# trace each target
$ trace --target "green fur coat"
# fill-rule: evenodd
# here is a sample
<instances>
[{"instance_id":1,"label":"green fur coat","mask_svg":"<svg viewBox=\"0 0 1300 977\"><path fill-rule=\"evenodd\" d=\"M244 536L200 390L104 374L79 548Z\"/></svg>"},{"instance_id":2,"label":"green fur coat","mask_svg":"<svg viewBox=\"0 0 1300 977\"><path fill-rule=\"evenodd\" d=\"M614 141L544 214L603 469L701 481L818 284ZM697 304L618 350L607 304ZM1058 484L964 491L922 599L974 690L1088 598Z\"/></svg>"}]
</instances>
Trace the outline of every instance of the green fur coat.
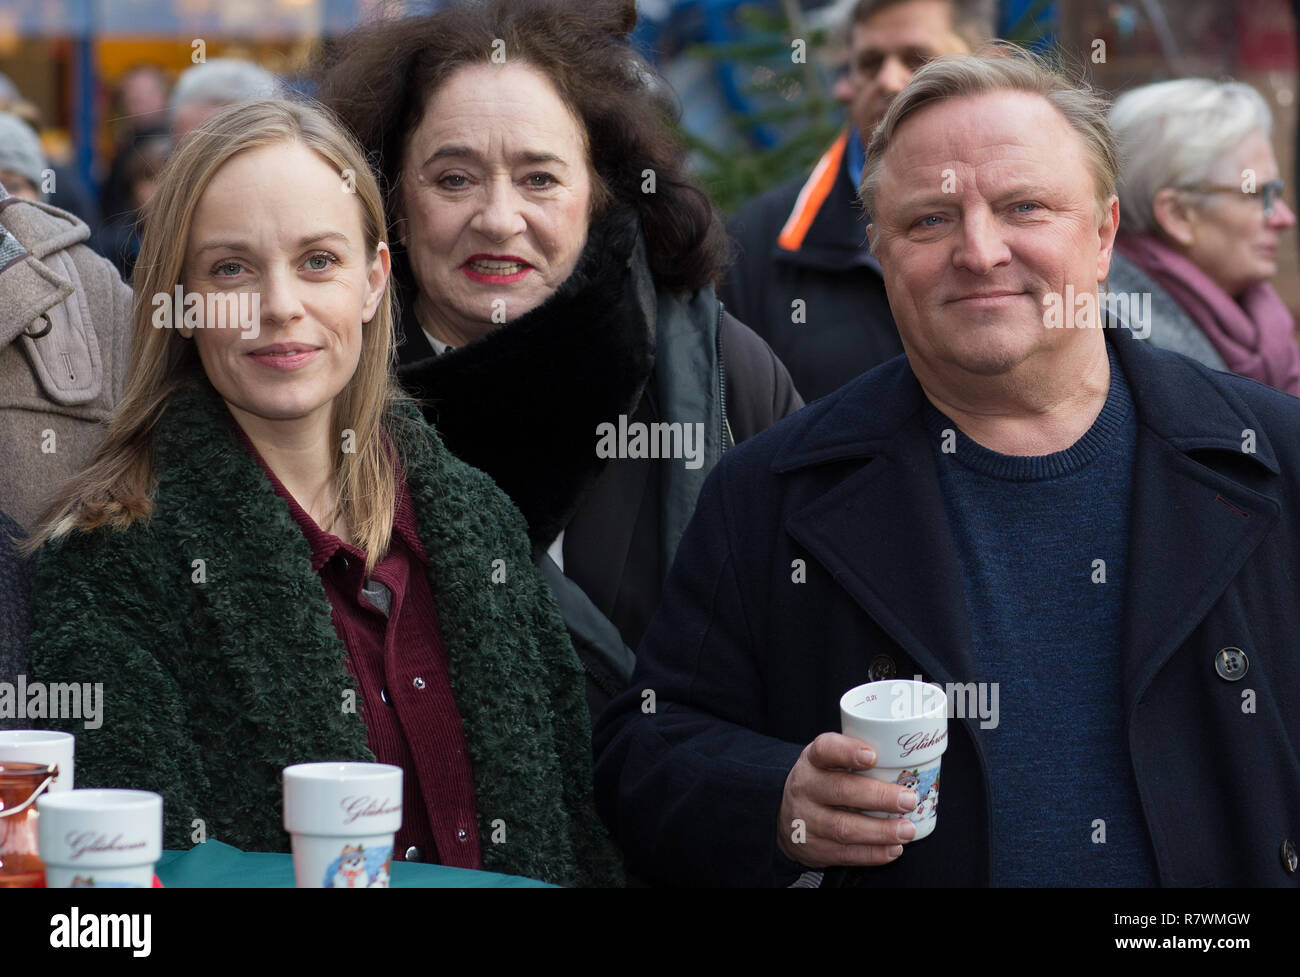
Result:
<instances>
[{"instance_id":1,"label":"green fur coat","mask_svg":"<svg viewBox=\"0 0 1300 977\"><path fill-rule=\"evenodd\" d=\"M319 761L373 761L355 687L307 541L254 458L241 447L224 403L205 382L176 394L154 434L155 508L152 517L127 529L75 534L40 550L34 577L30 680L104 683L101 728L50 720L76 734L77 786L152 789L164 797L164 847L184 849L200 839L198 831L246 850L287 851L289 840L281 825L281 769L290 764ZM455 459L412 409L392 432L401 452L449 658L450 676L473 764L483 868L568 885L618 884L620 864L592 804L592 753L583 674L549 589L530 560L526 527L517 509L487 476Z\"/></svg>"}]
</instances>

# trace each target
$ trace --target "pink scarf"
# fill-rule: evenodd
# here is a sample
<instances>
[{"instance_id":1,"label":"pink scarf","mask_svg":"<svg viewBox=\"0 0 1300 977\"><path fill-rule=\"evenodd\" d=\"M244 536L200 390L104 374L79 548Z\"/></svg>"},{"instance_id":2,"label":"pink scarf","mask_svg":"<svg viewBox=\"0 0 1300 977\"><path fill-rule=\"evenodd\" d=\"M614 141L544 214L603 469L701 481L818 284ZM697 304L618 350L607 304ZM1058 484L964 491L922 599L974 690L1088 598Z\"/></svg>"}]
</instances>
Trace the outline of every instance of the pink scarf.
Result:
<instances>
[{"instance_id":1,"label":"pink scarf","mask_svg":"<svg viewBox=\"0 0 1300 977\"><path fill-rule=\"evenodd\" d=\"M1193 263L1154 236L1142 234L1119 234L1115 248L1163 287L1205 334L1232 372L1252 378L1295 396L1300 396L1300 350L1294 336L1294 319L1271 284L1263 281L1245 290L1236 301Z\"/></svg>"}]
</instances>

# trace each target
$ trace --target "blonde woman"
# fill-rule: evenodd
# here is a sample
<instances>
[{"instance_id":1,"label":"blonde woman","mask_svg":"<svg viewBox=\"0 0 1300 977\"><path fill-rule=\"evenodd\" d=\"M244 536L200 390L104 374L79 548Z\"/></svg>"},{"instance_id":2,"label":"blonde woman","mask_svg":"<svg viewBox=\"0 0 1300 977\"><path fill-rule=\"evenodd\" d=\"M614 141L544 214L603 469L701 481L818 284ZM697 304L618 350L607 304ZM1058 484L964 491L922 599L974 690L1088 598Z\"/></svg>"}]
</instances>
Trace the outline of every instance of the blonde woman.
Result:
<instances>
[{"instance_id":1,"label":"blonde woman","mask_svg":"<svg viewBox=\"0 0 1300 977\"><path fill-rule=\"evenodd\" d=\"M293 762L379 759L405 770L403 821L392 857L513 873L565 884L607 884L617 880L617 860L592 809L590 742L582 672L548 589L532 566L523 518L489 478L452 457L390 380L394 333L388 286L389 257L380 192L358 147L323 110L277 99L227 108L184 143L164 173L146 223L137 271L132 368L124 401L92 463L64 489L39 530L30 671L49 682L103 682L102 726L77 729L79 785L155 789L165 798L165 844L178 849L208 836L250 850L286 850L280 822L280 770Z\"/></svg>"}]
</instances>

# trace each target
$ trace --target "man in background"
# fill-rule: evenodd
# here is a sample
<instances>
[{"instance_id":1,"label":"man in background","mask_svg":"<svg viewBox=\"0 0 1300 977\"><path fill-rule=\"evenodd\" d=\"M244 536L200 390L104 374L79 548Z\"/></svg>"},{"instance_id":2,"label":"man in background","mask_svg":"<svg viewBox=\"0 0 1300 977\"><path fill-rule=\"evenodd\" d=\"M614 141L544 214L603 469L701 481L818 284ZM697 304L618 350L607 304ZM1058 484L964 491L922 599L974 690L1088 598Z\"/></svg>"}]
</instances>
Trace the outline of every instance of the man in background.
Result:
<instances>
[{"instance_id":1,"label":"man in background","mask_svg":"<svg viewBox=\"0 0 1300 977\"><path fill-rule=\"evenodd\" d=\"M112 163L101 191L101 212L106 223L138 208L131 188L132 180L128 171L138 166L138 148L143 146L156 147L166 142L169 135L168 124L169 84L163 71L155 65L139 64L125 72L119 82L114 101L115 121L118 130Z\"/></svg>"},{"instance_id":2,"label":"man in background","mask_svg":"<svg viewBox=\"0 0 1300 977\"><path fill-rule=\"evenodd\" d=\"M253 63L227 58L219 58L191 67L180 75L171 96L170 113L172 136L175 144L224 107L244 101L281 95L281 86L273 74Z\"/></svg>"},{"instance_id":3,"label":"man in background","mask_svg":"<svg viewBox=\"0 0 1300 977\"><path fill-rule=\"evenodd\" d=\"M765 339L788 368L798 390L808 403L838 388L861 373L902 352L878 263L868 250L865 229L869 221L857 198L867 140L889 105L923 63L939 55L974 51L993 36L993 4L987 0L858 0L848 22L848 71L835 82L834 95L846 111L849 124L808 175L783 183L746 203L728 223L736 260L721 288L721 297L728 309Z\"/></svg>"}]
</instances>

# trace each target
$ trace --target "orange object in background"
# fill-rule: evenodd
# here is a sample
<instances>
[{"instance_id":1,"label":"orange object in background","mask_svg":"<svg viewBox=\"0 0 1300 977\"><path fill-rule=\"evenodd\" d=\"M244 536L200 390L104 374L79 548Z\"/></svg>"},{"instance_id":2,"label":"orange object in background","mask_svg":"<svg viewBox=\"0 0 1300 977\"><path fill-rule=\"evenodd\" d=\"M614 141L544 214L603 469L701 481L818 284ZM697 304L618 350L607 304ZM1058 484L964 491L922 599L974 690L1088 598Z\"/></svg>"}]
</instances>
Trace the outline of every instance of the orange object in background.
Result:
<instances>
[{"instance_id":1,"label":"orange object in background","mask_svg":"<svg viewBox=\"0 0 1300 977\"><path fill-rule=\"evenodd\" d=\"M42 888L45 884L44 865L38 854L36 798L47 788L57 774L57 766L19 762L2 762L0 766L0 888Z\"/></svg>"}]
</instances>

